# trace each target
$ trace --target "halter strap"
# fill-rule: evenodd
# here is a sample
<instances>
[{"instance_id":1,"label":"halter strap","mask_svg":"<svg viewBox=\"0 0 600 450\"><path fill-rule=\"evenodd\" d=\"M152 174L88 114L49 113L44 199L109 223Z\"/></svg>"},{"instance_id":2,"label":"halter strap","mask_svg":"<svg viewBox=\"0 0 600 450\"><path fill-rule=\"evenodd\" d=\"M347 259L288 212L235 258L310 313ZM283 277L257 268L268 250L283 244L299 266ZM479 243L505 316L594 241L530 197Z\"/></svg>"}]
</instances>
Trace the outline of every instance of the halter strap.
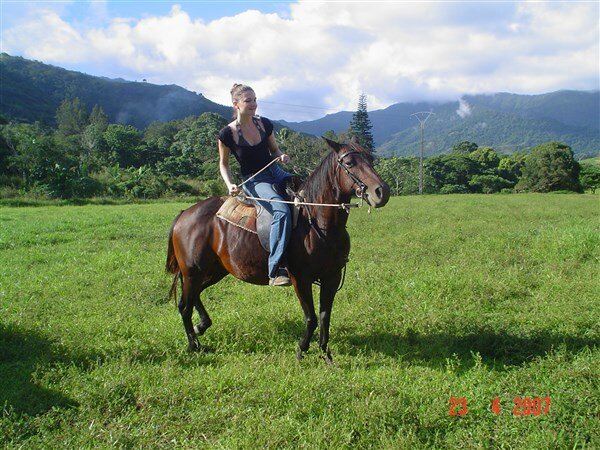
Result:
<instances>
[{"instance_id":1,"label":"halter strap","mask_svg":"<svg viewBox=\"0 0 600 450\"><path fill-rule=\"evenodd\" d=\"M337 157L337 162L338 166L342 168L350 178L353 182L352 186L358 185L357 196L364 200L363 196L364 196L367 188L366 184L346 167L343 163L343 159L347 156L351 154L358 153L363 153L355 147L353 143L349 143L351 150L344 153Z\"/></svg>"}]
</instances>

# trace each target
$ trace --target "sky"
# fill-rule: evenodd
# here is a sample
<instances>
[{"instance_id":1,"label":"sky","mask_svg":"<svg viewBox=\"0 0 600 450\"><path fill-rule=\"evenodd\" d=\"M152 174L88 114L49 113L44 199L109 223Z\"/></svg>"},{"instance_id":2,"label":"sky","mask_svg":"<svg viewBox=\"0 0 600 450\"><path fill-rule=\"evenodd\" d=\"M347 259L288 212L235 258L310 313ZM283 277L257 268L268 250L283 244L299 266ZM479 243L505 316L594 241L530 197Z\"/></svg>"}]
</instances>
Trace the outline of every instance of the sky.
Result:
<instances>
[{"instance_id":1,"label":"sky","mask_svg":"<svg viewBox=\"0 0 600 450\"><path fill-rule=\"evenodd\" d=\"M600 89L599 1L471 1L453 2L431 1L126 1L22 1L0 0L1 51L92 75L162 84L176 84L222 104L229 105L231 85L236 81L253 87L259 100L259 114L278 120L299 121L316 119L332 112L356 110L360 93L366 94L369 111L402 102L459 100L465 94L508 92L523 94L537 94L564 89L593 90Z\"/></svg>"}]
</instances>

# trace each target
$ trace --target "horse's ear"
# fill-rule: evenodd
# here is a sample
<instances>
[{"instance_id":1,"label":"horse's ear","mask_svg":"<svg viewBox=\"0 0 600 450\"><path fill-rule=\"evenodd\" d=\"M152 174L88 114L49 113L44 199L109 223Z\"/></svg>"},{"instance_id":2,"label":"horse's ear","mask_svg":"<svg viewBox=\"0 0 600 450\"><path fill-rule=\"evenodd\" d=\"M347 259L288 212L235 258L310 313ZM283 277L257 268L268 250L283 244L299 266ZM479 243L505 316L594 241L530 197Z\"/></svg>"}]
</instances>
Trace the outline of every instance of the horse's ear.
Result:
<instances>
[{"instance_id":1,"label":"horse's ear","mask_svg":"<svg viewBox=\"0 0 600 450\"><path fill-rule=\"evenodd\" d=\"M356 135L353 135L350 140L351 143L358 145L360 145L360 142Z\"/></svg>"},{"instance_id":2,"label":"horse's ear","mask_svg":"<svg viewBox=\"0 0 600 450\"><path fill-rule=\"evenodd\" d=\"M330 148L336 152L337 153L339 152L341 148L341 144L337 142L331 140L323 136L322 138L326 141Z\"/></svg>"}]
</instances>

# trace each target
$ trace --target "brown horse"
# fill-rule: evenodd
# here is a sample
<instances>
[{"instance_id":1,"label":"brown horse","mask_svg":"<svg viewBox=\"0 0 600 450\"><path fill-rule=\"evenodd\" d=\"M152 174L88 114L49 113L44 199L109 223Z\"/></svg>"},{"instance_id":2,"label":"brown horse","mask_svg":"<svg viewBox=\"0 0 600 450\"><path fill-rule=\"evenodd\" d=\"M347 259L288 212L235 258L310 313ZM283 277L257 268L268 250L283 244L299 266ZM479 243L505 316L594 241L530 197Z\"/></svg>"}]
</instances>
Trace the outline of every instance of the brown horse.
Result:
<instances>
[{"instance_id":1,"label":"brown horse","mask_svg":"<svg viewBox=\"0 0 600 450\"><path fill-rule=\"evenodd\" d=\"M268 285L267 261L269 255L262 247L257 236L216 217L216 213L225 200L219 197L212 197L190 207L176 217L170 230L166 268L174 277L171 292L175 291L178 279L182 279L182 291L179 308L191 350L200 350L198 339L213 323L200 299L201 292L230 274L243 281L260 285ZM332 362L328 348L330 317L332 306L350 250L350 238L346 228L348 211L340 208L312 206L302 206L297 226L293 229L287 250L290 277L304 313L306 330L299 343L298 360L307 350L317 324L311 285L316 281L320 282L320 347L327 362ZM325 139L332 149L299 189L307 203L349 203L354 192L375 208L384 206L389 198L389 188L373 168L373 158L354 139L347 145ZM199 313L200 323L194 327L191 320L194 306Z\"/></svg>"}]
</instances>

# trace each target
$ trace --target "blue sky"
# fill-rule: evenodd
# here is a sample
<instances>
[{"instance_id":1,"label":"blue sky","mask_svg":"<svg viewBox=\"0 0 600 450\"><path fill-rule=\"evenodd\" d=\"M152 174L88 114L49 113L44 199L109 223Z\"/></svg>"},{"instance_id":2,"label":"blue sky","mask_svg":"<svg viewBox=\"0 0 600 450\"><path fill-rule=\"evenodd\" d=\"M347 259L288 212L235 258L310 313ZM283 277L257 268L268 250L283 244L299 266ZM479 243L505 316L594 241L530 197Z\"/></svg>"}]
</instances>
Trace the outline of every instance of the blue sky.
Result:
<instances>
[{"instance_id":1,"label":"blue sky","mask_svg":"<svg viewBox=\"0 0 600 450\"><path fill-rule=\"evenodd\" d=\"M113 17L123 17L140 18L167 15L175 3L181 5L189 15L196 19L207 21L218 19L225 16L233 16L250 9L258 10L264 13L276 13L284 15L289 12L289 2L273 1L184 1L137 1L133 0L111 1L20 1L3 0L4 26L8 28L17 24L22 17L30 12L46 8L50 8L61 12L61 17L70 22L81 22L95 20L101 21ZM106 17L97 17L98 10L106 10Z\"/></svg>"},{"instance_id":2,"label":"blue sky","mask_svg":"<svg viewBox=\"0 0 600 450\"><path fill-rule=\"evenodd\" d=\"M177 84L226 105L232 82L244 82L256 88L261 114L275 119L308 120L341 110L355 110L359 93L366 93L370 110L383 108L397 102L458 100L464 94L503 92L534 94L563 89L599 89L599 7L596 1L564 2L447 2L333 1L261 2L173 1L112 1L14 2L2 0L1 47L4 52L95 75L164 84Z\"/></svg>"}]
</instances>

